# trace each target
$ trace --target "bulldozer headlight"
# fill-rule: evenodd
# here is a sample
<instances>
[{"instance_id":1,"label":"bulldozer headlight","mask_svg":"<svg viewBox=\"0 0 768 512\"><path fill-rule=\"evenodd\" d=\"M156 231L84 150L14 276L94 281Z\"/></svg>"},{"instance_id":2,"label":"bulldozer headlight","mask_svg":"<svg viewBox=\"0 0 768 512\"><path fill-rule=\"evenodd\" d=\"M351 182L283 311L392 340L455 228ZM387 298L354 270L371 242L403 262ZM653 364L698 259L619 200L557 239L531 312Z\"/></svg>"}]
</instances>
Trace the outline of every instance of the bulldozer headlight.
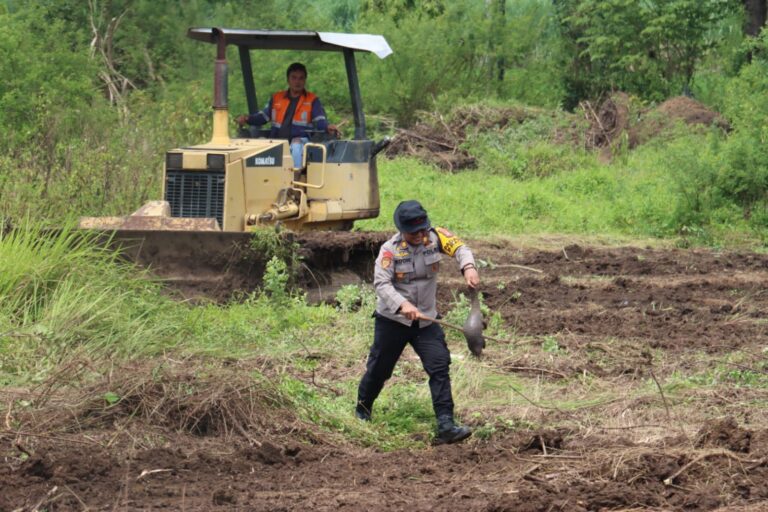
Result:
<instances>
[{"instance_id":1,"label":"bulldozer headlight","mask_svg":"<svg viewBox=\"0 0 768 512\"><path fill-rule=\"evenodd\" d=\"M174 153L168 152L170 153L166 153L166 169L179 170L183 169L183 153Z\"/></svg>"},{"instance_id":2,"label":"bulldozer headlight","mask_svg":"<svg viewBox=\"0 0 768 512\"><path fill-rule=\"evenodd\" d=\"M207 168L210 169L223 170L225 166L225 155L221 154L207 154Z\"/></svg>"}]
</instances>

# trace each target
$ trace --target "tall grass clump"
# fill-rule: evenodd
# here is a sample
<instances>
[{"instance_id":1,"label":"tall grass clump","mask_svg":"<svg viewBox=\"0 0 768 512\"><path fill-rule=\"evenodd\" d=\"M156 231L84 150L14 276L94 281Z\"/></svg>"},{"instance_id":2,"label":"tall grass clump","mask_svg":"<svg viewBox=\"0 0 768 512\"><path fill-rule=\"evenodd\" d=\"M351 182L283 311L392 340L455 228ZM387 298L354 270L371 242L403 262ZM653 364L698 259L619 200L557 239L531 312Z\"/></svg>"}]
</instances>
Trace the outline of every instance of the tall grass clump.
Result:
<instances>
[{"instance_id":1,"label":"tall grass clump","mask_svg":"<svg viewBox=\"0 0 768 512\"><path fill-rule=\"evenodd\" d=\"M174 343L176 306L159 294L156 285L119 259L118 255L99 246L94 236L66 227L58 231L46 231L29 223L4 232L0 236L0 381L41 378L47 370L69 356L84 353L92 355L129 356L158 351Z\"/></svg>"}]
</instances>

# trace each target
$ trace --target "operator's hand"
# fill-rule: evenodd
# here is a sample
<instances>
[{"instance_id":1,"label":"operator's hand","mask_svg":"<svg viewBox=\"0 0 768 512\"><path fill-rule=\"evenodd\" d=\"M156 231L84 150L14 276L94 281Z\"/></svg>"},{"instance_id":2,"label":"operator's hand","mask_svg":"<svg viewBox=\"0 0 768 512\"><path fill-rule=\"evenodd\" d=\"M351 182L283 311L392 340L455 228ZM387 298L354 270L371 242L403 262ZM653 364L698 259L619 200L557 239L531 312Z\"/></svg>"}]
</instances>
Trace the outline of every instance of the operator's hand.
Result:
<instances>
[{"instance_id":1,"label":"operator's hand","mask_svg":"<svg viewBox=\"0 0 768 512\"><path fill-rule=\"evenodd\" d=\"M480 282L479 275L475 267L469 267L464 270L464 277L466 282L469 287L474 289L477 288Z\"/></svg>"},{"instance_id":2,"label":"operator's hand","mask_svg":"<svg viewBox=\"0 0 768 512\"><path fill-rule=\"evenodd\" d=\"M420 318L421 314L416 306L415 306L408 301L406 301L401 304L399 313L409 320L417 320Z\"/></svg>"},{"instance_id":3,"label":"operator's hand","mask_svg":"<svg viewBox=\"0 0 768 512\"><path fill-rule=\"evenodd\" d=\"M327 127L327 132L337 138L341 138L341 132L337 126L335 125L329 124Z\"/></svg>"},{"instance_id":4,"label":"operator's hand","mask_svg":"<svg viewBox=\"0 0 768 512\"><path fill-rule=\"evenodd\" d=\"M236 121L240 127L243 127L246 123L247 125L248 116L249 115L241 115L236 118Z\"/></svg>"}]
</instances>

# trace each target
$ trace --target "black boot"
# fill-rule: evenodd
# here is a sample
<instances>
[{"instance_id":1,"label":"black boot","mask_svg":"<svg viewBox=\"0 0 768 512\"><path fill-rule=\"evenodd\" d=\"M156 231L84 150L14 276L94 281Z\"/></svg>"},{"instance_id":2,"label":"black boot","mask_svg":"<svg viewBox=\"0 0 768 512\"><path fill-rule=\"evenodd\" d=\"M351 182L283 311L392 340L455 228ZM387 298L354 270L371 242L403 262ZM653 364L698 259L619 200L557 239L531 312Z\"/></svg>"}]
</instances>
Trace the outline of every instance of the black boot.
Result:
<instances>
[{"instance_id":1,"label":"black boot","mask_svg":"<svg viewBox=\"0 0 768 512\"><path fill-rule=\"evenodd\" d=\"M438 428L437 435L434 441L434 445L451 444L461 442L470 436L472 432L470 428L463 426L457 426L454 422L452 416L448 415L445 415L438 417Z\"/></svg>"},{"instance_id":2,"label":"black boot","mask_svg":"<svg viewBox=\"0 0 768 512\"><path fill-rule=\"evenodd\" d=\"M363 404L358 402L358 403L355 409L355 414L356 418L362 421L371 421L371 408L367 407Z\"/></svg>"}]
</instances>

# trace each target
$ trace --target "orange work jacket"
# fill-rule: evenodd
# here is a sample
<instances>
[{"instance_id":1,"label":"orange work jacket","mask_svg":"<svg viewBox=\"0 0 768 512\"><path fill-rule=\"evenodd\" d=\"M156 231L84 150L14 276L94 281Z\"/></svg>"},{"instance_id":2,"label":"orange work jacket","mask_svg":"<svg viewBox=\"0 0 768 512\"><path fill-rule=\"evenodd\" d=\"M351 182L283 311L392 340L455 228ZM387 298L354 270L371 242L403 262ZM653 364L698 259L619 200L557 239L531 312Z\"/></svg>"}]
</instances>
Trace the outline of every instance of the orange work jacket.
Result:
<instances>
[{"instance_id":1,"label":"orange work jacket","mask_svg":"<svg viewBox=\"0 0 768 512\"><path fill-rule=\"evenodd\" d=\"M312 105L317 96L311 92L305 91L299 99L293 117L292 126L309 127L312 125ZM272 110L271 117L273 126L278 128L282 125L287 110L290 103L290 99L288 91L278 91L272 97Z\"/></svg>"}]
</instances>

